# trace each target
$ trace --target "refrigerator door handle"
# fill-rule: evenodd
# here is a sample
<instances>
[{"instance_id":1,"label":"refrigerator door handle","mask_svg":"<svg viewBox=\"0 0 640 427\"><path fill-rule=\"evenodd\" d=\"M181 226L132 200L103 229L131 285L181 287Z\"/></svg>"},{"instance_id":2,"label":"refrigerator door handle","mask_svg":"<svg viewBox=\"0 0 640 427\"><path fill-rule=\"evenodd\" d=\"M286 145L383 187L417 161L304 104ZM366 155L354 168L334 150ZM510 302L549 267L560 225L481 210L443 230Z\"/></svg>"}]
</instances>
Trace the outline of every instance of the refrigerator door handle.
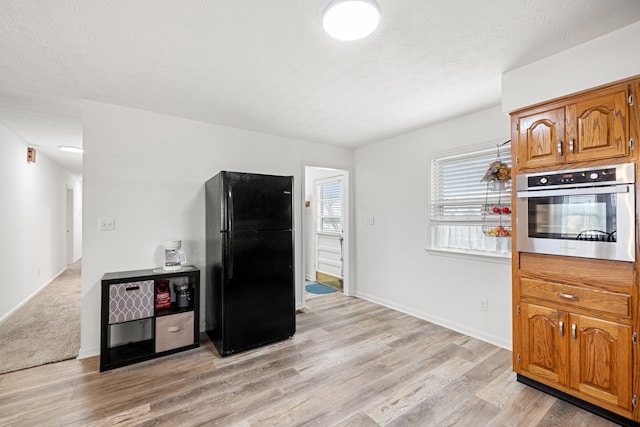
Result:
<instances>
[{"instance_id":1,"label":"refrigerator door handle","mask_svg":"<svg viewBox=\"0 0 640 427\"><path fill-rule=\"evenodd\" d=\"M233 230L234 210L233 195L232 190L230 187L228 190L228 212L227 227L228 233L227 233L229 244L228 263L228 278L231 279L233 278L234 263L233 262L233 243L234 237L232 232Z\"/></svg>"},{"instance_id":2,"label":"refrigerator door handle","mask_svg":"<svg viewBox=\"0 0 640 427\"><path fill-rule=\"evenodd\" d=\"M232 233L228 233L229 244L228 257L228 262L227 260L228 268L228 273L227 277L230 279L234 278L233 277L234 267L233 257L234 259L234 252L233 245L234 237Z\"/></svg>"},{"instance_id":3,"label":"refrigerator door handle","mask_svg":"<svg viewBox=\"0 0 640 427\"><path fill-rule=\"evenodd\" d=\"M233 229L234 211L233 196L231 187L230 189L229 187L228 194L228 216L227 220L228 224L226 224L227 229L230 233Z\"/></svg>"}]
</instances>

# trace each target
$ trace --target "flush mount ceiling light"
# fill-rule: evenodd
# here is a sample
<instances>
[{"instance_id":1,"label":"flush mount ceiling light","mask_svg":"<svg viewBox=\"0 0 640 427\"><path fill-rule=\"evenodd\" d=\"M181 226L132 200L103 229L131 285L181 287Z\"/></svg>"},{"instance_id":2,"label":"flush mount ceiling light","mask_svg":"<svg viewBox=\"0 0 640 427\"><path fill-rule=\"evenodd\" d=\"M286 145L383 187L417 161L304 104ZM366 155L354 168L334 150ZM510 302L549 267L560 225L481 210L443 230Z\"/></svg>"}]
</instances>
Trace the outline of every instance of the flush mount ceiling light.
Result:
<instances>
[{"instance_id":1,"label":"flush mount ceiling light","mask_svg":"<svg viewBox=\"0 0 640 427\"><path fill-rule=\"evenodd\" d=\"M83 153L83 149L79 147L67 146L58 146L59 150L66 152L75 153Z\"/></svg>"},{"instance_id":2,"label":"flush mount ceiling light","mask_svg":"<svg viewBox=\"0 0 640 427\"><path fill-rule=\"evenodd\" d=\"M369 35L377 28L380 18L380 10L375 0L332 0L326 7L323 12L322 20L325 31L331 36L339 40L348 41L361 39Z\"/></svg>"}]
</instances>

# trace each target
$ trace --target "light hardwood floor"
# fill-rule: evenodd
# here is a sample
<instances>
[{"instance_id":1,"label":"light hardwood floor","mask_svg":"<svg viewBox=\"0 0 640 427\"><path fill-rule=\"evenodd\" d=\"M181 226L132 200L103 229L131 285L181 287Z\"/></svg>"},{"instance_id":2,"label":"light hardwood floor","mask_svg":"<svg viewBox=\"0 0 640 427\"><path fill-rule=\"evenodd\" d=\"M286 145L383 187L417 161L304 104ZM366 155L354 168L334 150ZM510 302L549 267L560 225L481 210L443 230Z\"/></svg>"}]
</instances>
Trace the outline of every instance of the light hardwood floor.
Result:
<instances>
[{"instance_id":1,"label":"light hardwood floor","mask_svg":"<svg viewBox=\"0 0 640 427\"><path fill-rule=\"evenodd\" d=\"M0 426L94 426L117 425L165 426L188 425L288 426L298 425L341 426L612 426L610 422L515 381L511 368L511 352L418 319L359 299L346 297L338 292L307 300L309 306L297 316L298 331L292 339L225 358L219 357L210 341L204 337L200 348L139 364L102 373L98 372L98 358L67 361L0 375Z\"/></svg>"}]
</instances>

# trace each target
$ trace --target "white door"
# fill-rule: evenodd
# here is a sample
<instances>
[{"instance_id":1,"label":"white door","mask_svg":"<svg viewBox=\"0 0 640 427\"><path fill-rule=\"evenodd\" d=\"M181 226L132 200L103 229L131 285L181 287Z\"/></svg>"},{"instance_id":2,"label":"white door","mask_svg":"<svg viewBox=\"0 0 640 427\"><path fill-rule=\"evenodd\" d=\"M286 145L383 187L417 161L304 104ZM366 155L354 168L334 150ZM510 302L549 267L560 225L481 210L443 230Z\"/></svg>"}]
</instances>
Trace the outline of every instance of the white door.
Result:
<instances>
[{"instance_id":1,"label":"white door","mask_svg":"<svg viewBox=\"0 0 640 427\"><path fill-rule=\"evenodd\" d=\"M341 176L316 180L315 185L316 205L315 220L315 248L316 270L317 274L330 276L330 280L337 279L341 282L338 287L342 288L342 280L344 276L344 253L343 246L344 216L344 181Z\"/></svg>"}]
</instances>

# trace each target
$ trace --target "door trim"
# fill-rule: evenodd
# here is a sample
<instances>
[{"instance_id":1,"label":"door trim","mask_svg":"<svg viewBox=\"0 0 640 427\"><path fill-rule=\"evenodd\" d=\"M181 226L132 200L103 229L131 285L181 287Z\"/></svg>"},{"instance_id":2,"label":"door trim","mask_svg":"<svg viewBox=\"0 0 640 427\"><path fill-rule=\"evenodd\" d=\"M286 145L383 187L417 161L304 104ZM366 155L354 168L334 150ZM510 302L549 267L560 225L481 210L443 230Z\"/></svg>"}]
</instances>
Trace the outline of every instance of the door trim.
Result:
<instances>
[{"instance_id":1,"label":"door trim","mask_svg":"<svg viewBox=\"0 0 640 427\"><path fill-rule=\"evenodd\" d=\"M309 221L312 221L311 225L313 229L313 215L305 216L306 187L309 185L314 186L313 180L308 183L308 169L333 169L343 174L344 206L343 258L343 267L344 271L343 278L343 294L346 296L352 296L354 287L352 269L351 271L352 261L352 235L351 230L355 229L353 222L353 195L350 177L353 175L351 169L343 166L311 163L302 163L302 173L303 181L301 187L300 207L302 214L302 266L300 276L302 285L301 292L302 297L301 299L303 307L305 304L304 284L306 279L306 261L308 255L306 245L308 237L305 232Z\"/></svg>"}]
</instances>

